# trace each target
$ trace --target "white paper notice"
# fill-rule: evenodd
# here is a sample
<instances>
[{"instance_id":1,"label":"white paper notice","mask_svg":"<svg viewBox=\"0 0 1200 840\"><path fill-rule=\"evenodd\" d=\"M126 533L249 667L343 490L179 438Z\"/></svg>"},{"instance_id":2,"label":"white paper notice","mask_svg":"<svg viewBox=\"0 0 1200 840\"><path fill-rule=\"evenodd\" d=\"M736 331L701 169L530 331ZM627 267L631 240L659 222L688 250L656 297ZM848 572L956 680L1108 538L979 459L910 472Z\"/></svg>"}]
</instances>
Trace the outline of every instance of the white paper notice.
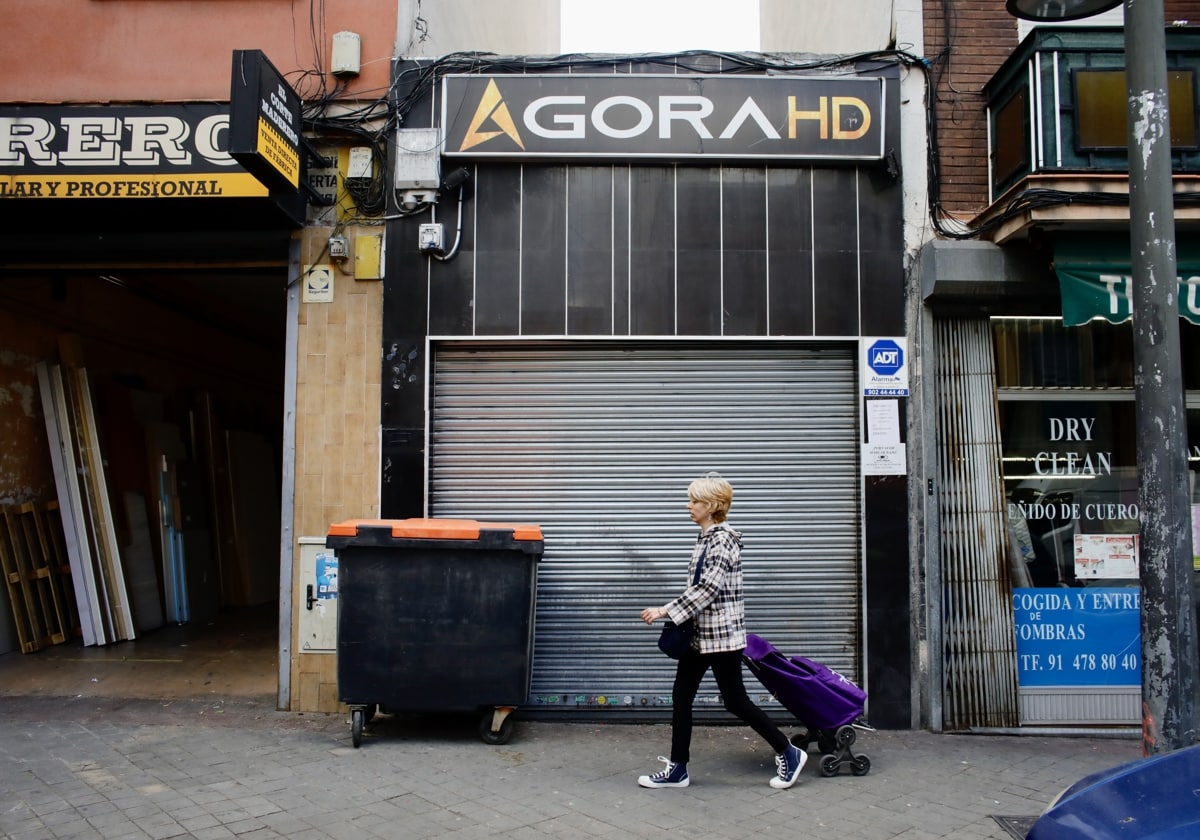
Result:
<instances>
[{"instance_id":1,"label":"white paper notice","mask_svg":"<svg viewBox=\"0 0 1200 840\"><path fill-rule=\"evenodd\" d=\"M906 475L906 458L905 445L901 443L880 444L868 443L862 445L862 471L864 475Z\"/></svg>"},{"instance_id":2,"label":"white paper notice","mask_svg":"<svg viewBox=\"0 0 1200 840\"><path fill-rule=\"evenodd\" d=\"M866 400L867 430L867 440L873 444L900 444L899 413L899 405L898 400L873 400Z\"/></svg>"}]
</instances>

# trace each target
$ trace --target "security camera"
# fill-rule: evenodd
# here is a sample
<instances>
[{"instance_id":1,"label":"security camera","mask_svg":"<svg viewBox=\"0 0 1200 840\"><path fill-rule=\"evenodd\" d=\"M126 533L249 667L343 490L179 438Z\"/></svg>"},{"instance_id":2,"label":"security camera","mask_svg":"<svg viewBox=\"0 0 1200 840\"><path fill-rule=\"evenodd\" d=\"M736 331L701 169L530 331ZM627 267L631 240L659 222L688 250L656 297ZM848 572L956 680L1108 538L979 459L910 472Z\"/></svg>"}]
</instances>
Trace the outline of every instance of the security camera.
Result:
<instances>
[{"instance_id":1,"label":"security camera","mask_svg":"<svg viewBox=\"0 0 1200 840\"><path fill-rule=\"evenodd\" d=\"M470 172L466 167L461 167L448 174L443 181L442 186L442 190L452 190L458 188L470 178Z\"/></svg>"}]
</instances>

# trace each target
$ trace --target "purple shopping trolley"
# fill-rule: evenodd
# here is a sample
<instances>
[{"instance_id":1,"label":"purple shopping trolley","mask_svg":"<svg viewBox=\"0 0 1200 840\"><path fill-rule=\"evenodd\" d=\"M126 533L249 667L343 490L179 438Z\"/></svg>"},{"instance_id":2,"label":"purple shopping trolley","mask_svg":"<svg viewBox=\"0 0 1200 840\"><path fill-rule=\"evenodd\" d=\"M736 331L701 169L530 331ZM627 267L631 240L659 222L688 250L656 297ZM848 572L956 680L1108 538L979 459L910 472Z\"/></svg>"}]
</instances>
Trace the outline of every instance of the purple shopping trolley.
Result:
<instances>
[{"instance_id":1,"label":"purple shopping trolley","mask_svg":"<svg viewBox=\"0 0 1200 840\"><path fill-rule=\"evenodd\" d=\"M862 776L869 772L870 760L866 755L852 752L851 746L856 739L856 730L873 731L863 718L867 694L846 677L818 662L798 656L788 658L763 638L749 633L743 655L744 661L760 682L808 731L792 738L792 743L804 750L815 741L821 753L820 770L824 776L835 776L843 766L849 766L853 775Z\"/></svg>"}]
</instances>

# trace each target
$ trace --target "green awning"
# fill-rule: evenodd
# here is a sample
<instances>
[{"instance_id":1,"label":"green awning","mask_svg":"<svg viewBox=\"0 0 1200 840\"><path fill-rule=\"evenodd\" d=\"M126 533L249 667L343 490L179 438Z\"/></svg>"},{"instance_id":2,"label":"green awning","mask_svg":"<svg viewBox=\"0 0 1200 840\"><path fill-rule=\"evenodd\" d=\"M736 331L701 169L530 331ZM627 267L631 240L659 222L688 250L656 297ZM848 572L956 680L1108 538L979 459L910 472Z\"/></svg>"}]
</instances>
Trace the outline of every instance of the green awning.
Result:
<instances>
[{"instance_id":1,"label":"green awning","mask_svg":"<svg viewBox=\"0 0 1200 840\"><path fill-rule=\"evenodd\" d=\"M1105 319L1115 324L1130 320L1132 312L1132 268L1128 247L1093 240L1055 243L1054 267L1059 279L1064 326L1078 326L1096 319ZM1193 324L1200 325L1200 249L1190 244L1177 243L1178 306L1180 315Z\"/></svg>"}]
</instances>

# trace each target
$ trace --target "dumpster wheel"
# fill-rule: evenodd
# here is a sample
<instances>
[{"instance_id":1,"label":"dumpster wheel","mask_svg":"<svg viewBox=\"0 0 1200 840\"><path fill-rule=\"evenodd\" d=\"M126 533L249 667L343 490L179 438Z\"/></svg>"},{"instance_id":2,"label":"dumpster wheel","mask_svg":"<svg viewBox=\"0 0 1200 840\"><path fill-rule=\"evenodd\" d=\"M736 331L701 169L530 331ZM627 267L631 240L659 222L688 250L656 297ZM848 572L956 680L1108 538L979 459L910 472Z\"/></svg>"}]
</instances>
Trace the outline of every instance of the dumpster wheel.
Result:
<instances>
[{"instance_id":1,"label":"dumpster wheel","mask_svg":"<svg viewBox=\"0 0 1200 840\"><path fill-rule=\"evenodd\" d=\"M514 707L498 707L484 711L480 719L478 729L479 735L484 742L491 745L500 745L507 744L511 739L514 727L514 722L510 715L514 711Z\"/></svg>"},{"instance_id":2,"label":"dumpster wheel","mask_svg":"<svg viewBox=\"0 0 1200 840\"><path fill-rule=\"evenodd\" d=\"M352 743L355 748L360 747L365 723L374 716L374 706L368 707L356 706L351 708L351 725Z\"/></svg>"}]
</instances>

